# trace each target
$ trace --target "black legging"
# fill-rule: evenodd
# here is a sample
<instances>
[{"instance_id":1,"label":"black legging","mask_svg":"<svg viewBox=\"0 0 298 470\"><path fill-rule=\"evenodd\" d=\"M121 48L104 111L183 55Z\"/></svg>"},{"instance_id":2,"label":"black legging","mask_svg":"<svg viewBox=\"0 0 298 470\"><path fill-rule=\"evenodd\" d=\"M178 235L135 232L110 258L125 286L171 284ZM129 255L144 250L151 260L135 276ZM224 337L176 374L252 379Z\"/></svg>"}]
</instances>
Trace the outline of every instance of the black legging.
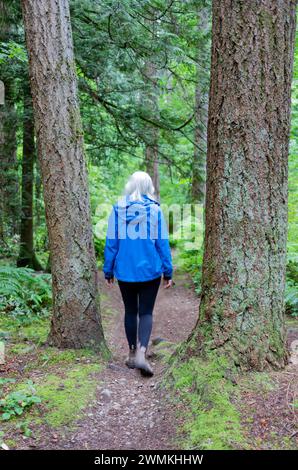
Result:
<instances>
[{"instance_id":1,"label":"black legging","mask_svg":"<svg viewBox=\"0 0 298 470\"><path fill-rule=\"evenodd\" d=\"M140 345L147 348L152 330L152 314L161 279L161 277L157 278L149 281L141 282L129 282L117 280L119 285L125 307L125 317L124 321L126 334L130 349L131 348L136 348L138 338ZM139 326L138 323L138 314L139 316Z\"/></svg>"}]
</instances>

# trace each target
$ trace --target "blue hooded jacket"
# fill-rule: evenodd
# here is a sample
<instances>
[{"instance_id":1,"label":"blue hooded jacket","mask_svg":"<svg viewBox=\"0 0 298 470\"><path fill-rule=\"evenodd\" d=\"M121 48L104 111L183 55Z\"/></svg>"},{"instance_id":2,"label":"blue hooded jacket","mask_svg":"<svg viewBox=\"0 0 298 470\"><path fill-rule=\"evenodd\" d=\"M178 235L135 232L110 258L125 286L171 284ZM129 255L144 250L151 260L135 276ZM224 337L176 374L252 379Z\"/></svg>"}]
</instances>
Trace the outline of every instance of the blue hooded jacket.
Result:
<instances>
[{"instance_id":1,"label":"blue hooded jacket","mask_svg":"<svg viewBox=\"0 0 298 470\"><path fill-rule=\"evenodd\" d=\"M165 279L171 279L172 275L172 261L167 228L161 208L159 203L145 195L142 195L144 201L131 201L127 196L114 205L109 218L104 253L105 260L103 269L106 280L115 276L118 280L130 282L139 282L151 280L163 275Z\"/></svg>"}]
</instances>

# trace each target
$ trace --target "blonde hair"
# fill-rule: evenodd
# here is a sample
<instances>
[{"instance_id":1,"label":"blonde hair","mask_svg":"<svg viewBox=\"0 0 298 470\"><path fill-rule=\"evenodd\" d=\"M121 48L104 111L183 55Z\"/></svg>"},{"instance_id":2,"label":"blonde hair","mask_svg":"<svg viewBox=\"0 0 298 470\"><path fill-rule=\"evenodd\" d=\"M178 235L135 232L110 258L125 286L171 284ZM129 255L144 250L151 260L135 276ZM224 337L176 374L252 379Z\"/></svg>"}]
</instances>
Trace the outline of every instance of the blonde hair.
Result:
<instances>
[{"instance_id":1,"label":"blonde hair","mask_svg":"<svg viewBox=\"0 0 298 470\"><path fill-rule=\"evenodd\" d=\"M154 199L154 192L155 190L150 176L148 173L141 171L137 171L131 175L128 180L125 186L125 190L124 191L127 196L129 196L130 200L143 200L142 195L145 195L153 199Z\"/></svg>"}]
</instances>

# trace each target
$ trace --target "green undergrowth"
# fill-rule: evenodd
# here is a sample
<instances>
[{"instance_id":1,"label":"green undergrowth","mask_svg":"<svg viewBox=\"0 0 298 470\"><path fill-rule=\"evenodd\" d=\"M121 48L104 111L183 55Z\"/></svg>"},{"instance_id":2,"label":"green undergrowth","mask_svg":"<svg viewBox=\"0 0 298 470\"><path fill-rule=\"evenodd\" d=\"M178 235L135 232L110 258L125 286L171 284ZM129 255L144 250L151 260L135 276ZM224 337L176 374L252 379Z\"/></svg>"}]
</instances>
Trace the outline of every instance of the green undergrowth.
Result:
<instances>
[{"instance_id":1,"label":"green undergrowth","mask_svg":"<svg viewBox=\"0 0 298 470\"><path fill-rule=\"evenodd\" d=\"M0 329L1 339L5 344L5 352L6 362L9 366L7 372L1 375L0 382L0 434L0 441L7 443L13 448L18 447L19 439L25 439L32 436L36 438L44 433L45 429L58 429L65 426L75 428L77 420L84 416L85 411L95 398L100 373L104 366L105 358L88 349L76 350L72 349L62 350L45 345L49 330L49 318L36 318L28 325L19 322L9 315L0 315Z\"/></svg>"},{"instance_id":2,"label":"green undergrowth","mask_svg":"<svg viewBox=\"0 0 298 470\"><path fill-rule=\"evenodd\" d=\"M174 351L175 351L176 347L176 343L175 343L168 341L163 341L158 344L154 346L154 357L155 357L165 363L169 362Z\"/></svg>"},{"instance_id":3,"label":"green undergrowth","mask_svg":"<svg viewBox=\"0 0 298 470\"><path fill-rule=\"evenodd\" d=\"M194 284L196 293L200 296L201 290L201 268L202 264L203 254L202 248L198 249L184 250L182 243L178 243L174 257L174 261L177 267L177 271L183 273L187 272L190 276Z\"/></svg>"},{"instance_id":4,"label":"green undergrowth","mask_svg":"<svg viewBox=\"0 0 298 470\"><path fill-rule=\"evenodd\" d=\"M86 410L96 397L96 392L99 381L99 375L104 365L97 356L87 351L59 351L48 349L41 359L34 362L26 369L27 377L20 380L16 377L0 385L0 391L2 402L0 400L0 427L3 433L3 441L20 436L30 437L32 435L36 438L46 429L58 429L65 426L75 428L77 421L84 416ZM42 364L43 359L47 360Z\"/></svg>"},{"instance_id":5,"label":"green undergrowth","mask_svg":"<svg viewBox=\"0 0 298 470\"><path fill-rule=\"evenodd\" d=\"M173 357L167 353L163 358L169 365L162 384L167 390L170 401L175 405L178 420L180 423L175 445L182 449L217 450L257 449L289 449L296 445L288 436L282 436L275 432L274 424L270 432L270 424L267 434L263 436L256 434L254 430L255 422L255 406L262 406L262 400L266 401L271 395L279 392L279 373L273 371L253 372L240 372L235 366L231 366L229 359L212 352L202 357L192 357L183 359L185 351L182 343ZM290 405L296 407L295 401ZM258 397L263 397L259 402Z\"/></svg>"},{"instance_id":6,"label":"green undergrowth","mask_svg":"<svg viewBox=\"0 0 298 470\"><path fill-rule=\"evenodd\" d=\"M230 371L227 360L222 357L216 357L210 354L207 360L192 357L187 362L181 362L176 359L172 364L166 376L166 384L172 392L173 401L177 401L178 417L184 419L179 438L179 444L183 449L221 450L245 448L245 440L241 429L240 414L232 400L237 394L237 388L229 377Z\"/></svg>"},{"instance_id":7,"label":"green undergrowth","mask_svg":"<svg viewBox=\"0 0 298 470\"><path fill-rule=\"evenodd\" d=\"M43 273L37 273L31 269L25 268L17 268L14 266L0 264L0 314L8 314L15 319L16 323L22 323L29 324L38 318L48 317L50 313L52 304L51 283L51 275Z\"/></svg>"},{"instance_id":8,"label":"green undergrowth","mask_svg":"<svg viewBox=\"0 0 298 470\"><path fill-rule=\"evenodd\" d=\"M104 292L101 292L100 296L101 308L101 316L102 324L104 331L108 331L112 328L113 322L115 318L118 314L119 313L111 301L110 297Z\"/></svg>"},{"instance_id":9,"label":"green undergrowth","mask_svg":"<svg viewBox=\"0 0 298 470\"><path fill-rule=\"evenodd\" d=\"M32 342L37 345L45 343L49 332L50 326L50 322L48 318L44 318L36 319L29 324L19 323L13 316L9 315L2 314L0 317L0 340L3 340L9 343L12 342Z\"/></svg>"},{"instance_id":10,"label":"green undergrowth","mask_svg":"<svg viewBox=\"0 0 298 470\"><path fill-rule=\"evenodd\" d=\"M65 364L60 363L58 368L49 373L46 370L43 374L39 373L34 375L28 387L28 381L17 382L6 388L6 392L3 397L3 407L0 406L0 417L3 422L7 419L8 405L10 404L9 410L11 414L8 422L2 424L4 431L8 432L18 428L21 423L25 429L29 429L37 425L48 426L52 428L58 428L62 426L74 426L76 421L83 416L85 408L94 400L98 383L98 374L102 369L102 364L98 362L91 363L83 363L75 365ZM17 401L17 405L11 402L15 397ZM20 409L21 401L24 403L23 409ZM38 402L38 406L34 405Z\"/></svg>"},{"instance_id":11,"label":"green undergrowth","mask_svg":"<svg viewBox=\"0 0 298 470\"><path fill-rule=\"evenodd\" d=\"M100 363L84 364L68 367L57 374L49 374L43 380L37 379L35 383L36 393L40 397L44 410L42 417L33 415L33 420L37 419L39 423L44 422L53 427L72 424L81 417L85 408L95 398L96 388L98 381L97 374L103 369Z\"/></svg>"}]
</instances>

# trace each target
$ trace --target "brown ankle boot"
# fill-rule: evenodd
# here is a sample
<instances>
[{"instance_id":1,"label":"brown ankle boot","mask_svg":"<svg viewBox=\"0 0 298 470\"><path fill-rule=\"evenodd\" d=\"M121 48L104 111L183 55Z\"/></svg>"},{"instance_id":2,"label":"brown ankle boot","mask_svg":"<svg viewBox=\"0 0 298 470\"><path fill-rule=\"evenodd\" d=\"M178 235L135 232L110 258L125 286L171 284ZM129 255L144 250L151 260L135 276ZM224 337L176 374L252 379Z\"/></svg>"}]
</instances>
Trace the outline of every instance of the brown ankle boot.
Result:
<instances>
[{"instance_id":1,"label":"brown ankle boot","mask_svg":"<svg viewBox=\"0 0 298 470\"><path fill-rule=\"evenodd\" d=\"M146 359L145 352L146 354L146 348L144 347L140 347L142 348L137 348L137 350L134 363L136 368L140 369L142 375L149 376L153 376L154 374L153 370L149 363Z\"/></svg>"},{"instance_id":2,"label":"brown ankle boot","mask_svg":"<svg viewBox=\"0 0 298 470\"><path fill-rule=\"evenodd\" d=\"M135 367L135 362L136 352L135 348L130 348L128 356L126 360L125 359L125 364L126 364L128 368L134 369Z\"/></svg>"}]
</instances>

